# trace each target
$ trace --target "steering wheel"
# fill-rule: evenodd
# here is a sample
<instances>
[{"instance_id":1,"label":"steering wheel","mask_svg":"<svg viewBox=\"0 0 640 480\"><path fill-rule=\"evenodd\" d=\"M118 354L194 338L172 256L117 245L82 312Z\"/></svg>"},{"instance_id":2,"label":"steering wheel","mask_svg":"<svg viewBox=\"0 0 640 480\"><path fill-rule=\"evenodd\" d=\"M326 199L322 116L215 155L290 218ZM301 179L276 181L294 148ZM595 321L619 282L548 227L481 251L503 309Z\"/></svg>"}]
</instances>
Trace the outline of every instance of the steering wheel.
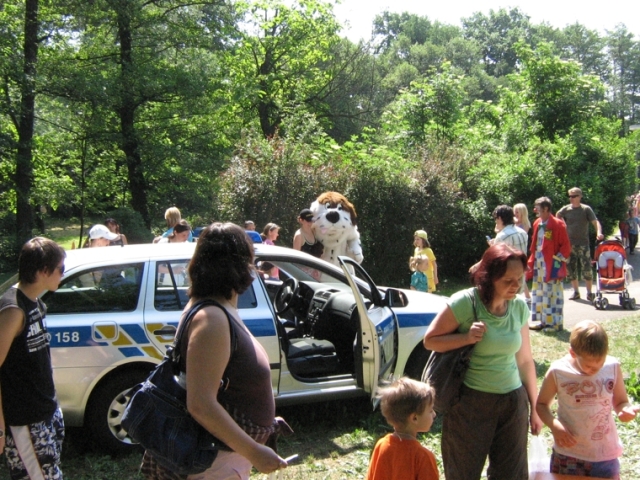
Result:
<instances>
[{"instance_id":1,"label":"steering wheel","mask_svg":"<svg viewBox=\"0 0 640 480\"><path fill-rule=\"evenodd\" d=\"M294 278L289 276L282 284L276 293L274 300L274 306L277 314L282 315L290 308L292 303L299 291L299 282Z\"/></svg>"}]
</instances>

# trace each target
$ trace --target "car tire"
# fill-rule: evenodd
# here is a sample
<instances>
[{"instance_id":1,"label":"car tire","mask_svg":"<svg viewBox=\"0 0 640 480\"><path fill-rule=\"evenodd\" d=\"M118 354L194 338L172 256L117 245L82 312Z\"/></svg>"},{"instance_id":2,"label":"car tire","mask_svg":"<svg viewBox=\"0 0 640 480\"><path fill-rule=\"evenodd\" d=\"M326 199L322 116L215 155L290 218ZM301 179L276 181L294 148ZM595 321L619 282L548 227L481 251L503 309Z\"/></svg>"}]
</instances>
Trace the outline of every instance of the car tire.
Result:
<instances>
[{"instance_id":1,"label":"car tire","mask_svg":"<svg viewBox=\"0 0 640 480\"><path fill-rule=\"evenodd\" d=\"M409 357L405 366L404 375L415 380L421 380L423 371L426 365L428 359L431 352L424 348L420 343L413 351Z\"/></svg>"},{"instance_id":2,"label":"car tire","mask_svg":"<svg viewBox=\"0 0 640 480\"><path fill-rule=\"evenodd\" d=\"M138 370L131 370L113 374L102 382L93 392L87 406L85 418L85 427L89 432L94 445L103 451L113 454L129 453L141 449L127 434L119 423L130 398L129 391L148 377L150 371Z\"/></svg>"}]
</instances>

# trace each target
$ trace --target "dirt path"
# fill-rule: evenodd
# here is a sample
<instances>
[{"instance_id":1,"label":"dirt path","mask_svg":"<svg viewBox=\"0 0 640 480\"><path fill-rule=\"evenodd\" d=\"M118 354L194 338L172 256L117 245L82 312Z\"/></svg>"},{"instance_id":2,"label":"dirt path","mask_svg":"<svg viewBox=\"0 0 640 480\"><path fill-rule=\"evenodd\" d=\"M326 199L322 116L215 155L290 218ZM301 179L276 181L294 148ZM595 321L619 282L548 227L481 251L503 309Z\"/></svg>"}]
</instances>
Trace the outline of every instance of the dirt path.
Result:
<instances>
[{"instance_id":1,"label":"dirt path","mask_svg":"<svg viewBox=\"0 0 640 480\"><path fill-rule=\"evenodd\" d=\"M576 301L568 300L573 293L573 290L569 282L565 283L564 298L565 298L564 311L564 328L569 330L574 325L581 320L590 319L598 322L627 317L639 314L640 305L634 311L627 310L622 308L619 303L619 298L617 294L602 294L609 302L609 306L607 310L597 310L591 303L586 300L586 289L584 285L584 281L580 281L580 289L581 299ZM634 255L628 255L628 263L634 267L633 274L633 281L628 288L630 296L635 299L640 304L640 251L637 248ZM594 278L594 294L596 290L596 281Z\"/></svg>"}]
</instances>

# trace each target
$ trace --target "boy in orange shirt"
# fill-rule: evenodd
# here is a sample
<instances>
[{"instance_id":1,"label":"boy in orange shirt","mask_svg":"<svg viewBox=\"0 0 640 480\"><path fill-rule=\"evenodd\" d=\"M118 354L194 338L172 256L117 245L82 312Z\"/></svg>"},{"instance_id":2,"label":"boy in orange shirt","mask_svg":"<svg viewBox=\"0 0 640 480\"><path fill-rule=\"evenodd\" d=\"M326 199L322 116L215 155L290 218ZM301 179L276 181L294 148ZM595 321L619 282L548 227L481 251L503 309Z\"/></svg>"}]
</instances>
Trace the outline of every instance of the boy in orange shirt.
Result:
<instances>
[{"instance_id":1,"label":"boy in orange shirt","mask_svg":"<svg viewBox=\"0 0 640 480\"><path fill-rule=\"evenodd\" d=\"M381 411L388 423L394 428L394 432L380 439L375 446L368 471L367 480L439 480L439 475L434 454L420 444L416 437L418 432L429 432L435 418L434 405L434 390L430 385L404 377L381 390L378 396L381 400Z\"/></svg>"}]
</instances>

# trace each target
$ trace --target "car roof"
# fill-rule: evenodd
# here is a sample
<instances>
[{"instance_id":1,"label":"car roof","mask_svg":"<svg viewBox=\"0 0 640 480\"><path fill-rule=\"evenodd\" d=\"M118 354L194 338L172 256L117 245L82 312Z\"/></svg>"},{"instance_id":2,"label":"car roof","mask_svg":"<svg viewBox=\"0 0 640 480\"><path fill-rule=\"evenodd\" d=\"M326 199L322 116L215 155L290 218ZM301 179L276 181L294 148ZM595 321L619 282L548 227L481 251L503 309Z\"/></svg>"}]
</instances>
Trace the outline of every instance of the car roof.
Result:
<instances>
[{"instance_id":1,"label":"car roof","mask_svg":"<svg viewBox=\"0 0 640 480\"><path fill-rule=\"evenodd\" d=\"M196 242L186 242L177 244L141 244L92 248L81 248L67 251L67 256L65 260L65 266L68 271L80 265L93 264L105 264L128 263L161 259L178 259L192 256L196 246ZM255 252L257 257L268 255L281 256L295 259L306 260L311 259L315 262L320 262L331 268L338 268L333 265L294 249L263 244L253 244Z\"/></svg>"}]
</instances>

